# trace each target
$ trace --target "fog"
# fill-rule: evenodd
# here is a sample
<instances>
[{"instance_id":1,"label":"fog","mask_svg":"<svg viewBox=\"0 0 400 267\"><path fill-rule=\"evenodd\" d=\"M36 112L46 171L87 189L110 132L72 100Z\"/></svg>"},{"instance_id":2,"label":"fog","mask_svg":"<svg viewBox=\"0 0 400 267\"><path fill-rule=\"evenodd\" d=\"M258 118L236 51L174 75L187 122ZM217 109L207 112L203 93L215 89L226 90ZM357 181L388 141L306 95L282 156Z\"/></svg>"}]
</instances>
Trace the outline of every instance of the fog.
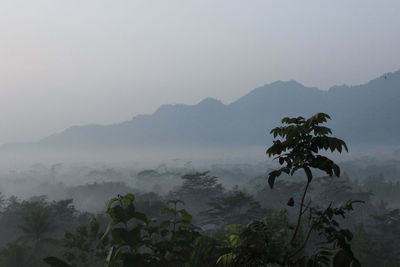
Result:
<instances>
[{"instance_id":1,"label":"fog","mask_svg":"<svg viewBox=\"0 0 400 267\"><path fill-rule=\"evenodd\" d=\"M271 266L398 267L400 246L400 78L400 1L392 0L317 1L223 0L217 1L137 0L133 1L79 0L60 1L48 0L27 1L5 0L0 2L0 266L14 267L117 267L140 266L162 267Z\"/></svg>"},{"instance_id":2,"label":"fog","mask_svg":"<svg viewBox=\"0 0 400 267\"><path fill-rule=\"evenodd\" d=\"M106 202L115 195L130 191L139 192L155 192L161 195L165 196L181 184L181 176L198 171L211 171L211 174L216 175L221 183L228 188L238 186L253 190L251 180L258 176L265 181L268 169L277 167L278 163L269 159L265 153L265 149L258 147L239 148L225 147L220 148L202 147L180 148L169 147L162 149L112 150L78 150L56 149L21 150L17 151L0 153L0 193L5 196L16 196L22 199L45 195L50 200L74 199L74 205L81 211L99 212L104 210ZM361 181L370 176L384 175L389 181L397 181L400 173L400 156L388 147L351 147L350 153L332 155L328 152L322 154L328 156L338 162L343 169L352 179ZM94 184L99 185L110 182L115 184L113 189L104 184L104 189L95 189L91 192L90 186ZM150 173L139 179L138 174L149 170L154 170L158 173ZM88 192L78 192L80 187L84 188L89 187ZM98 196L96 190L106 190ZM389 169L384 168L389 165Z\"/></svg>"},{"instance_id":3,"label":"fog","mask_svg":"<svg viewBox=\"0 0 400 267\"><path fill-rule=\"evenodd\" d=\"M107 124L130 120L134 115L152 113L162 104L179 103L194 104L206 97L213 97L229 104L255 87L278 80L296 80L306 85L319 87L325 90L336 84L354 85L364 83L380 74L399 69L400 34L398 29L400 4L397 0L378 1L310 1L304 2L282 1L202 1L198 3L190 1L123 1L116 3L102 0L78 1L17 1L8 0L0 2L0 30L1 34L0 51L0 144L36 141L74 125L97 123Z\"/></svg>"}]
</instances>

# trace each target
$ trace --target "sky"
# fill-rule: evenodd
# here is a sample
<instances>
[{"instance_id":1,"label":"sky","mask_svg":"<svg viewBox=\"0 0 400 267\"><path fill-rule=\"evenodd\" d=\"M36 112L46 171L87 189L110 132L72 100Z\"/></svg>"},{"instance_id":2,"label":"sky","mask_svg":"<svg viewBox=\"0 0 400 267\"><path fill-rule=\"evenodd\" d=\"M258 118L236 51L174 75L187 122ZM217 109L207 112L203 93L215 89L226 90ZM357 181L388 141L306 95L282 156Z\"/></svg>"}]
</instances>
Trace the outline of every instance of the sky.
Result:
<instances>
[{"instance_id":1,"label":"sky","mask_svg":"<svg viewBox=\"0 0 400 267\"><path fill-rule=\"evenodd\" d=\"M0 143L25 142L36 141L55 132L59 132L73 125L116 123L131 119L134 115L152 113L162 104L195 104L207 97L212 97L229 104L256 87L279 80L292 80L325 90L334 85L346 84L351 85L362 84L382 74L400 69L400 0L308 0L300 1L274 0L200 0L112 0L1 0L0 5Z\"/></svg>"}]
</instances>

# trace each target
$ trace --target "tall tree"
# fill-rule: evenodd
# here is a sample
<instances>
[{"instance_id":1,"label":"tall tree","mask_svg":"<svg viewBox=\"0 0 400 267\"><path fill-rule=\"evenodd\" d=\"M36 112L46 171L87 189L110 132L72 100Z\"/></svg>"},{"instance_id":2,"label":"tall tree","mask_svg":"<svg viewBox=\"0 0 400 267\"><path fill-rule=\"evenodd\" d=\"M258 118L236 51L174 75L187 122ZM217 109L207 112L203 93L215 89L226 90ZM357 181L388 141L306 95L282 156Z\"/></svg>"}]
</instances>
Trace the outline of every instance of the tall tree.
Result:
<instances>
[{"instance_id":1,"label":"tall tree","mask_svg":"<svg viewBox=\"0 0 400 267\"><path fill-rule=\"evenodd\" d=\"M274 157L282 167L269 173L268 182L271 189L274 187L275 181L283 172L291 176L299 170L303 170L306 176L306 182L302 193L300 199L295 201L293 197L288 200L288 206L296 206L298 210L293 233L290 242L292 248L288 253L285 264L295 264L302 261L310 263L323 262L329 262L330 258L323 256L315 256L310 259L303 257L298 258L298 255L304 250L311 235L315 231L326 238L327 242L332 246L332 251L337 252L333 260L334 266L355 266L359 265L358 260L354 256L349 243L352 238L352 234L348 230L340 228L338 222L334 219L334 215L344 215L347 210L352 210L353 200L340 207L334 208L330 205L324 210L318 210L310 206L311 201L306 202L309 188L314 176L312 170L319 170L331 176L340 176L340 168L336 163L327 157L321 154L321 151L337 151L341 153L344 150L348 151L346 143L342 140L332 136L331 129L320 124L326 123L330 116L324 113L318 113L308 119L302 117L292 118L285 117L281 120L283 125L270 130L275 139L272 146L266 150L269 157ZM306 212L308 212L307 221L308 225L304 227L302 218L306 217ZM304 238L300 235L301 229L305 229Z\"/></svg>"}]
</instances>

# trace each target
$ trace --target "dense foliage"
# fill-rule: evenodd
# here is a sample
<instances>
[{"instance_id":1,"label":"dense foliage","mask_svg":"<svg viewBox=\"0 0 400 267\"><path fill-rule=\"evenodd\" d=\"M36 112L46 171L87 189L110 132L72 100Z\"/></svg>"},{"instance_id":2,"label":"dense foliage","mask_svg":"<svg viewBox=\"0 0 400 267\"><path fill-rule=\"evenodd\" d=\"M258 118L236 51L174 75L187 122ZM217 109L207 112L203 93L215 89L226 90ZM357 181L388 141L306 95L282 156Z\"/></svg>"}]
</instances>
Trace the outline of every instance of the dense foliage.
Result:
<instances>
[{"instance_id":1,"label":"dense foliage","mask_svg":"<svg viewBox=\"0 0 400 267\"><path fill-rule=\"evenodd\" d=\"M382 175L371 176L361 180L352 179L348 175L338 178L341 168L324 154L320 154L321 150L340 151L348 149L342 140L332 137L329 128L320 125L330 118L325 114L318 114L308 119L300 118L283 118L283 126L271 130L277 138L267 153L276 158L281 168L269 170L268 180L262 175L253 176L247 187L239 186L228 187L211 173L221 173L221 169L212 171L193 171L181 174L181 183L162 194L162 189L155 192L141 192L121 183L111 182L98 183L79 187L86 195L97 190L103 195L107 188L120 190L122 194L112 198L104 208L104 212L90 213L76 210L71 199L49 202L44 196L23 200L13 197L1 197L0 226L3 247L0 251L0 266L48 266L59 267L108 266L112 267L129 266L350 266L399 266L400 213L395 202L387 204L386 187L391 195L400 195L399 182L389 181ZM162 169L142 171L139 176L142 184L145 178L172 180L179 173L175 170L169 172L164 165ZM243 168L229 174L244 173ZM392 169L392 174L396 176L396 169Z\"/></svg>"}]
</instances>

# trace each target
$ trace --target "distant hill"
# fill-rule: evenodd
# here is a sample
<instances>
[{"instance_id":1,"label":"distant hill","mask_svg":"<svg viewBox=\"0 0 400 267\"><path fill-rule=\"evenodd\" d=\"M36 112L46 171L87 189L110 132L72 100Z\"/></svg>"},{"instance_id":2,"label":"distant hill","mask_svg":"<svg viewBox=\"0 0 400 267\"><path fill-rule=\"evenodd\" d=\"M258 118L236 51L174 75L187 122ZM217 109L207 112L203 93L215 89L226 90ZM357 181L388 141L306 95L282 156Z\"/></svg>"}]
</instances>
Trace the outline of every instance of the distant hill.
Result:
<instances>
[{"instance_id":1,"label":"distant hill","mask_svg":"<svg viewBox=\"0 0 400 267\"><path fill-rule=\"evenodd\" d=\"M205 99L196 105L164 105L151 115L142 115L136 116L131 120L119 124L107 125L98 125L74 126L60 133L54 134L39 141L35 146L56 148L65 147L105 148L110 147L116 148L173 146L174 147L211 146L259 146L266 147L270 142L269 130L279 124L282 117L287 116L309 116L318 112L325 112L331 115L333 119L330 125L337 136L352 144L395 145L400 145L400 71L386 74L365 84L357 86L336 86L326 91L322 91L315 88L306 87L294 81L283 82L279 81L255 89L231 104L226 105L217 100L210 98Z\"/></svg>"}]
</instances>

